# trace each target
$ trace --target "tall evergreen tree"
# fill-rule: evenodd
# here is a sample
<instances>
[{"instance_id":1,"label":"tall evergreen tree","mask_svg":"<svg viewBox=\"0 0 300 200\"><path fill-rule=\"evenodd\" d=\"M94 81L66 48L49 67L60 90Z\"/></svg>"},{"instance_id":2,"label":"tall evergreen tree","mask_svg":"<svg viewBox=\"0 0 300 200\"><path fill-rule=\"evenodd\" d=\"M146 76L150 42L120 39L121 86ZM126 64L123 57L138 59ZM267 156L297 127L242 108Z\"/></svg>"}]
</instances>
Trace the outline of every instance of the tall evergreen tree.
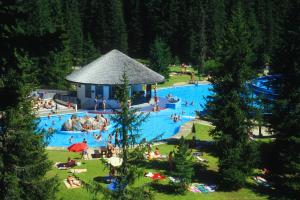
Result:
<instances>
[{"instance_id":1,"label":"tall evergreen tree","mask_svg":"<svg viewBox=\"0 0 300 200\"><path fill-rule=\"evenodd\" d=\"M190 41L190 57L193 63L197 65L198 67L198 72L199 76L203 71L204 65L208 52L206 28L206 19L207 17L206 12L205 1L192 1L192 5L190 13L191 22L191 26L190 28L191 32ZM199 18L199 21L195 20Z\"/></svg>"},{"instance_id":2,"label":"tall evergreen tree","mask_svg":"<svg viewBox=\"0 0 300 200\"><path fill-rule=\"evenodd\" d=\"M300 5L299 1L293 0L295 1L286 1L287 11L282 10L285 16L283 19L283 30L285 30L281 35L282 39L274 57L274 71L283 75L279 81L279 94L278 98L275 102L271 123L273 129L277 137L275 141L273 163L271 171L278 190L278 193L286 197L285 199L298 199L300 195L300 124L299 125L300 118L300 48L300 12L299 14Z\"/></svg>"},{"instance_id":3,"label":"tall evergreen tree","mask_svg":"<svg viewBox=\"0 0 300 200\"><path fill-rule=\"evenodd\" d=\"M5 105L1 104L0 129L0 198L4 200L13 199L54 199L58 185L56 177L46 179L45 174L51 169L52 163L47 159L47 155L45 150L46 144L44 141L45 132L36 132L36 123L34 117L31 103L28 94L32 90L31 79L32 74L27 74L33 62L26 56L17 55L18 61L18 71L11 69L3 78L3 86L0 93L10 94L11 99Z\"/></svg>"},{"instance_id":4,"label":"tall evergreen tree","mask_svg":"<svg viewBox=\"0 0 300 200\"><path fill-rule=\"evenodd\" d=\"M223 66L218 68L214 71L212 80L214 95L210 97L208 105L209 114L215 127L211 133L215 138L217 142L219 162L220 186L224 189L238 189L244 185L246 180L246 176L250 173L254 163L254 147L249 140L248 136L248 132L252 126L250 110L251 112L249 94L245 85L246 81L252 78L251 64L256 60L253 54L251 41L252 39L246 22L245 15L240 2L234 6L232 17L227 27L226 33L220 46L223 47L219 53L219 61Z\"/></svg>"},{"instance_id":5,"label":"tall evergreen tree","mask_svg":"<svg viewBox=\"0 0 300 200\"><path fill-rule=\"evenodd\" d=\"M125 12L124 12L128 33L128 51L129 55L137 57L142 57L144 52L143 48L144 38L143 40L144 32L143 34L142 15L142 0L127 0L129 1L124 1L124 7Z\"/></svg>"},{"instance_id":6,"label":"tall evergreen tree","mask_svg":"<svg viewBox=\"0 0 300 200\"><path fill-rule=\"evenodd\" d=\"M83 61L82 63L83 65L85 64L89 64L87 63L91 62L97 58L100 57L100 53L95 47L91 37L89 33L88 36L85 42L84 43Z\"/></svg>"},{"instance_id":7,"label":"tall evergreen tree","mask_svg":"<svg viewBox=\"0 0 300 200\"><path fill-rule=\"evenodd\" d=\"M214 9L212 14L213 30L213 44L212 44L214 51L213 55L216 56L216 54L215 53L219 51L222 47L221 46L222 42L221 42L224 36L225 30L225 26L227 22L226 12L226 8L225 1L223 0L215 0L213 1Z\"/></svg>"},{"instance_id":8,"label":"tall evergreen tree","mask_svg":"<svg viewBox=\"0 0 300 200\"><path fill-rule=\"evenodd\" d=\"M167 13L168 15L167 22L169 25L169 27L165 27L169 32L167 35L168 38L164 38L167 43L169 44L173 54L179 57L179 59L188 62L189 60L189 52L188 50L190 46L189 47L190 32L189 21L191 20L189 16L190 11L190 7L189 5L194 3L190 3L190 1L182 0L171 0L170 2L169 0L168 10L161 11L164 12L169 12ZM197 22L199 19L194 18ZM163 31L166 32L166 30Z\"/></svg>"},{"instance_id":9,"label":"tall evergreen tree","mask_svg":"<svg viewBox=\"0 0 300 200\"><path fill-rule=\"evenodd\" d=\"M97 184L96 187L91 186L87 187L96 194L100 192L104 192L104 199L118 200L122 200L141 199L149 200L153 199L152 193L145 187L132 187L133 185L139 177L143 176L143 169L138 168L136 165L136 157L132 155L135 154L138 149L136 149L131 153L129 150L130 145L129 138L133 138L138 139L141 124L147 119L148 115L141 112L138 113L139 109L137 108L130 108L128 104L129 96L129 81L127 78L126 71L124 71L122 78L122 84L117 87L117 91L116 96L120 104L121 109L110 119L115 122L114 129L119 130L122 140L122 152L121 156L122 160L122 165L118 169L118 175L120 175L116 177L116 189L113 191L108 191Z\"/></svg>"},{"instance_id":10,"label":"tall evergreen tree","mask_svg":"<svg viewBox=\"0 0 300 200\"><path fill-rule=\"evenodd\" d=\"M101 50L101 52L105 53L113 49L117 49L125 53L127 52L128 45L127 42L127 32L123 14L123 8L121 0L115 0L111 1L105 0L107 1L97 1L93 2L94 8L93 8L96 21L95 22L95 26L91 33L92 34L96 34L96 38L94 40L97 45L96 47Z\"/></svg>"},{"instance_id":11,"label":"tall evergreen tree","mask_svg":"<svg viewBox=\"0 0 300 200\"><path fill-rule=\"evenodd\" d=\"M171 54L169 48L165 42L162 39L158 38L156 38L151 48L150 55L150 67L155 71L162 74L167 80L169 77L169 65L171 62Z\"/></svg>"},{"instance_id":12,"label":"tall evergreen tree","mask_svg":"<svg viewBox=\"0 0 300 200\"><path fill-rule=\"evenodd\" d=\"M174 158L175 168L172 174L174 177L178 178L179 182L174 182L170 183L175 187L176 192L183 194L186 192L192 180L192 177L194 174L193 164L191 155L191 151L185 141L183 137L181 137L177 149L174 154Z\"/></svg>"},{"instance_id":13,"label":"tall evergreen tree","mask_svg":"<svg viewBox=\"0 0 300 200\"><path fill-rule=\"evenodd\" d=\"M282 18L283 5L286 4L281 1L276 1L270 0L262 1L258 0L255 6L255 8L254 12L256 15L259 26L261 32L262 42L259 53L262 57L261 59L265 62L271 62L271 59L274 53L274 50L278 48L278 43L280 40L279 36L280 30L280 22Z\"/></svg>"},{"instance_id":14,"label":"tall evergreen tree","mask_svg":"<svg viewBox=\"0 0 300 200\"><path fill-rule=\"evenodd\" d=\"M70 47L70 51L72 55L72 61L74 65L80 65L83 59L83 37L82 24L80 15L79 10L79 5L78 0L68 0L64 1L64 7L65 27L67 39L70 41L68 43Z\"/></svg>"}]
</instances>

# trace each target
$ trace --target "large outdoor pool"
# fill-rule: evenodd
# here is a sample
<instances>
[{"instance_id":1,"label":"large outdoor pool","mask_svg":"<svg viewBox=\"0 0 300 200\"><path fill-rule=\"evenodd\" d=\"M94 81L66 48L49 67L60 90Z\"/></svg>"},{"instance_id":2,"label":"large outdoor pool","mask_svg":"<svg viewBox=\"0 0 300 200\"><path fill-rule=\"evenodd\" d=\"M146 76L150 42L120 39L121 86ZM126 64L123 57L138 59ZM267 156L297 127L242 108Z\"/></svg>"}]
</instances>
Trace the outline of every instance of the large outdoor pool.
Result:
<instances>
[{"instance_id":1,"label":"large outdoor pool","mask_svg":"<svg viewBox=\"0 0 300 200\"><path fill-rule=\"evenodd\" d=\"M191 120L195 117L195 110L203 110L206 102L205 98L211 93L210 88L213 87L209 84L201 84L197 85L192 85L173 87L156 90L159 97L164 97L171 94L180 98L182 103L181 108L173 109L166 109L159 112L151 112L149 117L145 123L141 127L140 135L141 135L140 139L144 138L148 141L162 134L162 139L169 138L178 132L181 125ZM94 139L93 133L77 132L72 133L61 131L62 124L71 117L70 113L65 115L61 115L61 120L58 115L51 116L51 118L45 117L40 117L38 125L38 129L43 129L47 130L51 127L54 131L53 136L49 140L48 146L52 146L65 147L70 146L69 138L73 135L73 143L82 142L84 138L87 140L89 146L93 147L97 147L106 145L108 134L112 132L113 124L110 124L107 131L102 133L103 138L100 142ZM171 119L172 114L181 114L181 121L175 122ZM76 116L81 117L87 114L87 112L78 112ZM95 114L88 113L89 116L95 116ZM194 105L190 105L193 100ZM109 114L104 116L109 118ZM95 133L99 135L99 131ZM185 104L187 100L188 105Z\"/></svg>"}]
</instances>

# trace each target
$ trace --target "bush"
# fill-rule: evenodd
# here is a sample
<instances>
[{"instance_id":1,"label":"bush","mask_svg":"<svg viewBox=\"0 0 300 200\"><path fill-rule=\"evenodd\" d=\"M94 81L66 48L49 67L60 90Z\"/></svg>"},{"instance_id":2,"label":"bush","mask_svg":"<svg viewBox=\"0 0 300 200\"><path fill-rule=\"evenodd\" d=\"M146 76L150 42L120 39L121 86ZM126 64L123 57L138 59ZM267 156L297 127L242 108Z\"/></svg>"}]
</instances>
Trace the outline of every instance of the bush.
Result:
<instances>
[{"instance_id":1,"label":"bush","mask_svg":"<svg viewBox=\"0 0 300 200\"><path fill-rule=\"evenodd\" d=\"M215 60L213 59L209 60L207 60L204 64L204 73L208 75L209 74L210 74L214 71L219 68L221 64Z\"/></svg>"},{"instance_id":2,"label":"bush","mask_svg":"<svg viewBox=\"0 0 300 200\"><path fill-rule=\"evenodd\" d=\"M244 173L234 166L230 167L232 168L227 168L223 170L220 171L220 176L221 178L219 184L220 188L224 190L237 190L244 186L246 178Z\"/></svg>"}]
</instances>

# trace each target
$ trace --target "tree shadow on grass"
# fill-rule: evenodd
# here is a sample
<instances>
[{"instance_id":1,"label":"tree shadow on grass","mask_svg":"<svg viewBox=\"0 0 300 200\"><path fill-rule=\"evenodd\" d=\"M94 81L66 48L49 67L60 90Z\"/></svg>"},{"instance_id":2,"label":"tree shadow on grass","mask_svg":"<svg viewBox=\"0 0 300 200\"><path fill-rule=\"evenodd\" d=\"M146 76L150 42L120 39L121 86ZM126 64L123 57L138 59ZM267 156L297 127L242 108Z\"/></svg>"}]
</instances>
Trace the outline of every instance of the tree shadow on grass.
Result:
<instances>
[{"instance_id":1,"label":"tree shadow on grass","mask_svg":"<svg viewBox=\"0 0 300 200\"><path fill-rule=\"evenodd\" d=\"M169 139L165 139L161 141L166 142L167 145L178 145L179 143L179 139L175 138L167 138Z\"/></svg>"},{"instance_id":2,"label":"tree shadow on grass","mask_svg":"<svg viewBox=\"0 0 300 200\"><path fill-rule=\"evenodd\" d=\"M162 184L158 181L152 181L154 182L150 183L150 187L156 192L166 194L174 194L174 188L169 184Z\"/></svg>"},{"instance_id":3,"label":"tree shadow on grass","mask_svg":"<svg viewBox=\"0 0 300 200\"><path fill-rule=\"evenodd\" d=\"M216 184L218 177L218 172L213 170L209 170L207 169L207 165L205 165L197 163L197 164L194 165L194 176L192 177L192 181L195 182L202 183L210 185L212 184Z\"/></svg>"},{"instance_id":4,"label":"tree shadow on grass","mask_svg":"<svg viewBox=\"0 0 300 200\"><path fill-rule=\"evenodd\" d=\"M98 183L102 183L109 184L111 181L108 176L97 176L93 178L93 182L94 181Z\"/></svg>"}]
</instances>

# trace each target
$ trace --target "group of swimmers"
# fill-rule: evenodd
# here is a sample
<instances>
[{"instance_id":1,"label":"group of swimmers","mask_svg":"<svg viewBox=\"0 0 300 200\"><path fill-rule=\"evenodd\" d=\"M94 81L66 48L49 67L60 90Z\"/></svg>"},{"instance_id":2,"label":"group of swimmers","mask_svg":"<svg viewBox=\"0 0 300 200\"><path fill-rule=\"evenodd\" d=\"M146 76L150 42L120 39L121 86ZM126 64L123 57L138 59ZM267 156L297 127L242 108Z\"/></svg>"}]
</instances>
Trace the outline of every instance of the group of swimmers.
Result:
<instances>
[{"instance_id":1,"label":"group of swimmers","mask_svg":"<svg viewBox=\"0 0 300 200\"><path fill-rule=\"evenodd\" d=\"M194 101L191 101L190 105L188 101L185 101L185 106L192 105L190 106L194 106Z\"/></svg>"},{"instance_id":2,"label":"group of swimmers","mask_svg":"<svg viewBox=\"0 0 300 200\"><path fill-rule=\"evenodd\" d=\"M169 102L171 103L175 103L179 101L179 98L178 97L174 97L173 95L169 93L166 97Z\"/></svg>"},{"instance_id":3,"label":"group of swimmers","mask_svg":"<svg viewBox=\"0 0 300 200\"><path fill-rule=\"evenodd\" d=\"M108 119L103 116L102 114L100 115L96 115L94 118L87 115L86 115L82 118L77 117L75 114L63 124L62 129L66 131L84 131L97 130L99 129L100 131L107 130L108 128L109 123Z\"/></svg>"},{"instance_id":4,"label":"group of swimmers","mask_svg":"<svg viewBox=\"0 0 300 200\"><path fill-rule=\"evenodd\" d=\"M181 120L181 116L176 114L177 113L171 115L171 120L172 118L173 122L177 122Z\"/></svg>"}]
</instances>

